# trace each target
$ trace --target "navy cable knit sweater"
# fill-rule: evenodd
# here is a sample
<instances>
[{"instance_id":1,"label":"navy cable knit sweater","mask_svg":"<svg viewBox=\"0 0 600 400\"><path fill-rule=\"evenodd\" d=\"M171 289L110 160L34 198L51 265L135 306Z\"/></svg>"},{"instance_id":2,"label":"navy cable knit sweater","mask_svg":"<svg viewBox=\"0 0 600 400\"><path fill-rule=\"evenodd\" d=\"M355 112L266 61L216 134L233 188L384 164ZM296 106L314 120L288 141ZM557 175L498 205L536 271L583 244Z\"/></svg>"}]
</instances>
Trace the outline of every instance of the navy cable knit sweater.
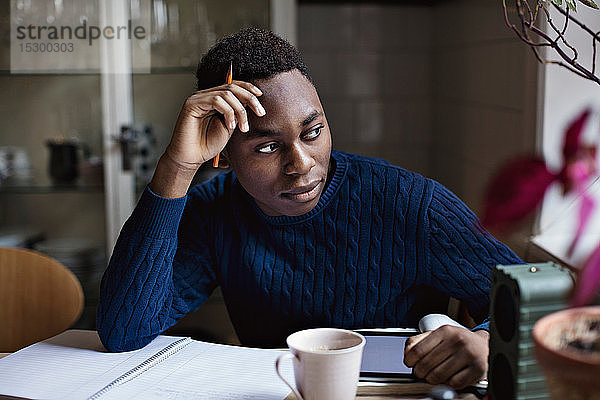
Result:
<instances>
[{"instance_id":1,"label":"navy cable knit sweater","mask_svg":"<svg viewBox=\"0 0 600 400\"><path fill-rule=\"evenodd\" d=\"M416 316L411 314L421 287L430 286L465 302L473 316L480 322L487 316L491 268L497 264L513 264L522 262L512 251L480 228L474 214L454 195L439 183L380 160L334 151L335 172L316 207L305 215L272 217L264 214L241 186L232 172L222 174L207 182L191 188L187 196L179 199L164 199L146 189L122 230L102 282L97 318L98 332L106 348L112 351L132 350L143 346L186 314L200 306L217 285L221 286L231 319L242 344L260 346L280 345L290 332L309 327L328 326L349 328L414 326ZM486 321L479 327L488 328Z\"/></svg>"}]
</instances>

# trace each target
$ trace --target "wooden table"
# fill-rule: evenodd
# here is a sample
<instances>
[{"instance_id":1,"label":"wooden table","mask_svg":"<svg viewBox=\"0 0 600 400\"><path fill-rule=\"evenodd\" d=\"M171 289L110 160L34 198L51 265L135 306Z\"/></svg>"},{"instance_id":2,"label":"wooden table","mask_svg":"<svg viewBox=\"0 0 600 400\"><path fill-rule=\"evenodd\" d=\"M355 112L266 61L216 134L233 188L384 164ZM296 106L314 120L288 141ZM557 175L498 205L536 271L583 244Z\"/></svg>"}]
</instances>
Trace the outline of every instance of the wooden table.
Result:
<instances>
[{"instance_id":1,"label":"wooden table","mask_svg":"<svg viewBox=\"0 0 600 400\"><path fill-rule=\"evenodd\" d=\"M385 385L369 386L368 384L360 382L356 398L358 400L401 400L428 399L427 394L433 385L419 382L415 383L396 383ZM478 400L475 395L469 393L465 394L460 394L458 399L465 400ZM296 396L292 393L285 398L285 400L297 400Z\"/></svg>"},{"instance_id":2,"label":"wooden table","mask_svg":"<svg viewBox=\"0 0 600 400\"><path fill-rule=\"evenodd\" d=\"M357 399L362 400L390 400L394 399L398 400L411 399L423 399L428 398L427 395L433 386L431 385L419 382L420 383L398 383L387 385L374 387L364 383L360 383L357 393ZM460 394L458 399L477 400L475 395L469 393L467 394Z\"/></svg>"}]
</instances>

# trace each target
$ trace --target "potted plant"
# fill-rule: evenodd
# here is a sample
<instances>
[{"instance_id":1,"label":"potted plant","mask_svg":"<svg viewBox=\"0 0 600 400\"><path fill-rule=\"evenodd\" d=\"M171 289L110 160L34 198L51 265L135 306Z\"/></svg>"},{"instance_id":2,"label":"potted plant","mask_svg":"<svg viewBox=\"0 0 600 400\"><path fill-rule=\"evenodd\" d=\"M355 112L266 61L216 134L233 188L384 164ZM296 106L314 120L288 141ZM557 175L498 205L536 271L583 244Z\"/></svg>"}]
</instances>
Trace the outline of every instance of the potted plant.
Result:
<instances>
[{"instance_id":1,"label":"potted plant","mask_svg":"<svg viewBox=\"0 0 600 400\"><path fill-rule=\"evenodd\" d=\"M571 308L550 314L538 320L534 327L533 334L535 345L536 358L546 377L547 386L552 399L571 400L600 400L600 306L585 307Z\"/></svg>"}]
</instances>

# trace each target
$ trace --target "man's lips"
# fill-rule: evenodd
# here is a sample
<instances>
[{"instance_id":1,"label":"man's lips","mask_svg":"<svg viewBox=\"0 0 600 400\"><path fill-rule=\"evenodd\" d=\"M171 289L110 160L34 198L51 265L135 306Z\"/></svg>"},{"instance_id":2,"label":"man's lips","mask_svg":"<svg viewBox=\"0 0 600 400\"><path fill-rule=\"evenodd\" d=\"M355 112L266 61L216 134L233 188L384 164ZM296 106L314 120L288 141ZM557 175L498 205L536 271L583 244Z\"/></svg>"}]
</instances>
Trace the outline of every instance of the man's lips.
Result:
<instances>
[{"instance_id":1,"label":"man's lips","mask_svg":"<svg viewBox=\"0 0 600 400\"><path fill-rule=\"evenodd\" d=\"M281 196L291 200L300 201L309 201L315 198L318 193L319 188L322 180L318 180L312 182L308 185L296 187L282 193Z\"/></svg>"},{"instance_id":2,"label":"man's lips","mask_svg":"<svg viewBox=\"0 0 600 400\"><path fill-rule=\"evenodd\" d=\"M297 194L301 193L308 192L316 187L320 182L320 180L316 180L305 186L299 186L289 190L283 192L282 194Z\"/></svg>"}]
</instances>

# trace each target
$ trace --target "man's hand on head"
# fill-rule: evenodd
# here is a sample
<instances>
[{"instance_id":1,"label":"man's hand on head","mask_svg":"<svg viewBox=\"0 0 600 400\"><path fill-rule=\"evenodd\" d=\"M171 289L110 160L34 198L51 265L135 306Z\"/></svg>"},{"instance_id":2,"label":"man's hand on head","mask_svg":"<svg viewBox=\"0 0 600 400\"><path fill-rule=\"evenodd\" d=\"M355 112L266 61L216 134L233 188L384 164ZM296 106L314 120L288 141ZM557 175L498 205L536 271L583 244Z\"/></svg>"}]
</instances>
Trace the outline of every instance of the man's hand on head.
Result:
<instances>
[{"instance_id":1,"label":"man's hand on head","mask_svg":"<svg viewBox=\"0 0 600 400\"><path fill-rule=\"evenodd\" d=\"M258 99L263 93L259 88L249 82L237 81L230 83L199 91L187 98L179 114L171 140L159 161L150 185L151 191L163 197L172 198L181 197L185 195L197 169L205 162L219 154L227 144L236 127L242 132L248 132L249 128L247 107L259 116L264 116L266 112Z\"/></svg>"},{"instance_id":2,"label":"man's hand on head","mask_svg":"<svg viewBox=\"0 0 600 400\"><path fill-rule=\"evenodd\" d=\"M462 328L446 325L435 330L411 337L407 340L405 349L404 360L406 365L413 368L413 372L418 378L422 378L433 384L446 384L458 390L477 382L486 376L488 365L489 341L489 333L483 329L473 332Z\"/></svg>"}]
</instances>

